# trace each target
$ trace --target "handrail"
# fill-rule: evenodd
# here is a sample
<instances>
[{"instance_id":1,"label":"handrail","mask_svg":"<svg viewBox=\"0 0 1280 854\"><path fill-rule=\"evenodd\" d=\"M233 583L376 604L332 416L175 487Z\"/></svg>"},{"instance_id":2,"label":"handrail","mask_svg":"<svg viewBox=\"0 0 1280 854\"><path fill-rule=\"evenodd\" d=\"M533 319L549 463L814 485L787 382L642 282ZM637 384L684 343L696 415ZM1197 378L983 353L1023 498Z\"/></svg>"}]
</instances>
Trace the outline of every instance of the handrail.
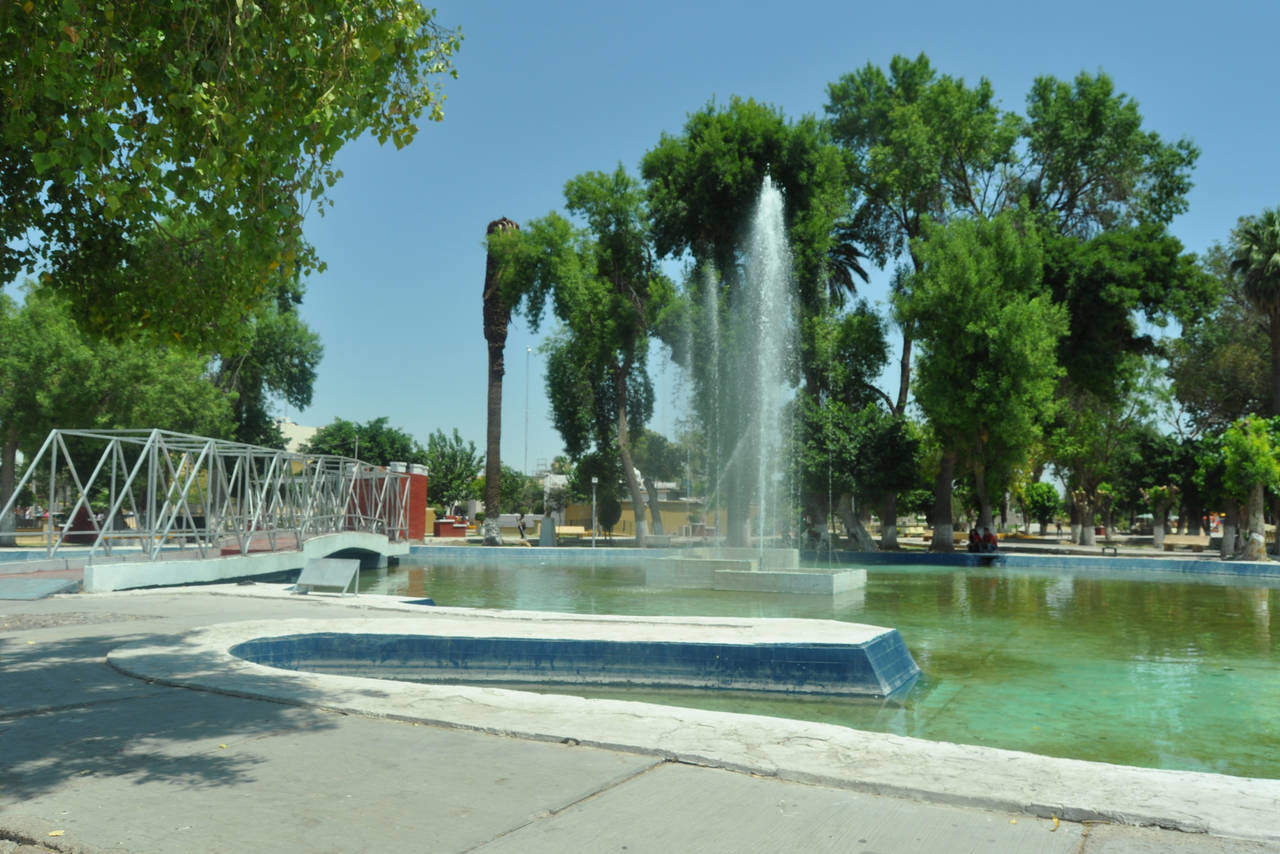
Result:
<instances>
[{"instance_id":1,"label":"handrail","mask_svg":"<svg viewBox=\"0 0 1280 854\"><path fill-rule=\"evenodd\" d=\"M384 534L393 542L408 541L408 474L342 456L305 454L162 430L72 430L53 429L0 510L0 522L11 518L19 495L28 487L42 493L51 517L44 545L45 558L52 558L66 545L90 545L88 560L123 543L135 543L153 561L167 542L198 550L204 556L231 548L244 555L264 537L274 551L290 541L295 549L308 537L344 531ZM55 533L53 518L58 506L71 509ZM37 475L44 467L47 481ZM86 480L79 474L92 471Z\"/></svg>"}]
</instances>

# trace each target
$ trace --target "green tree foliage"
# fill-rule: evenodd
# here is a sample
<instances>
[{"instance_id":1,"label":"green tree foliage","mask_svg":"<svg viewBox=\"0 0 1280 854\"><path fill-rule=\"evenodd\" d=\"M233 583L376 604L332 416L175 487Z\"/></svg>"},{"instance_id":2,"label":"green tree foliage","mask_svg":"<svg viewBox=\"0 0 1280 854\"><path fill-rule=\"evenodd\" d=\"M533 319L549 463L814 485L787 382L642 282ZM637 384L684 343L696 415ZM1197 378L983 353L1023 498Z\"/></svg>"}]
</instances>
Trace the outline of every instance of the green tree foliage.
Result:
<instances>
[{"instance_id":1,"label":"green tree foliage","mask_svg":"<svg viewBox=\"0 0 1280 854\"><path fill-rule=\"evenodd\" d=\"M283 447L283 438L271 412L273 403L282 400L299 409L310 405L317 368L324 352L318 336L297 315L294 302L283 308L268 304L246 325L248 338L237 348L219 356L214 377L216 384L230 395L236 418L235 438L242 442L273 447Z\"/></svg>"},{"instance_id":2,"label":"green tree foliage","mask_svg":"<svg viewBox=\"0 0 1280 854\"><path fill-rule=\"evenodd\" d=\"M474 442L464 440L456 428L449 435L439 428L429 436L423 460L428 468L428 501L434 506L442 507L447 512L457 503L466 498L478 472L482 469L483 460Z\"/></svg>"},{"instance_id":3,"label":"green tree foliage","mask_svg":"<svg viewBox=\"0 0 1280 854\"><path fill-rule=\"evenodd\" d=\"M912 243L923 235L926 221L947 222L954 214L989 216L1010 203L1005 175L1013 162L1020 125L1017 118L999 109L991 84L984 78L971 88L961 79L939 74L923 53L913 60L899 55L890 60L888 73L870 63L828 86L827 123L835 140L847 151L852 165L851 184L858 197L850 224L873 260L882 267L905 252L912 260L912 272L920 268ZM914 331L905 324L896 413L902 415L908 399Z\"/></svg>"},{"instance_id":4,"label":"green tree foliage","mask_svg":"<svg viewBox=\"0 0 1280 854\"><path fill-rule=\"evenodd\" d=\"M852 164L852 184L860 194L853 220L871 257L882 267L892 258L912 251L910 242L922 236L926 217L945 223L955 211L988 216L1008 204L1004 168L1011 165L1021 125L1016 117L999 109L991 83L984 78L971 88L961 79L938 74L924 53L913 60L897 54L890 62L888 72L869 64L829 85L826 112L833 137L849 153Z\"/></svg>"},{"instance_id":5,"label":"green tree foliage","mask_svg":"<svg viewBox=\"0 0 1280 854\"><path fill-rule=\"evenodd\" d=\"M810 115L792 122L774 107L735 97L723 108L713 102L689 116L679 137L664 133L656 146L644 155L641 167L653 216L653 242L658 255L677 257L687 252L700 264L713 264L732 293L741 279L741 230L756 204L765 175L769 175L787 198L787 227L795 268L795 278L803 306L816 306L836 267L850 268L839 252L832 252L837 242L836 225L847 209L848 197L845 164L819 121Z\"/></svg>"},{"instance_id":6,"label":"green tree foliage","mask_svg":"<svg viewBox=\"0 0 1280 854\"><path fill-rule=\"evenodd\" d=\"M305 270L318 264L301 231L305 206L323 198L340 174L332 163L343 144L366 133L402 147L413 139L420 115L439 120L442 98L437 81L448 72L461 35L441 29L430 12L411 0L149 4L80 0L66 3L6 3L0 9L0 194L0 281L44 259L51 282L71 296L76 316L120 335L165 324L180 334L208 319L236 317L277 271ZM181 248L198 241L213 241L237 270L218 288L206 288L181 273ZM158 266L179 275L172 281L147 278ZM134 301L123 285L144 288ZM173 286L171 296L147 281Z\"/></svg>"},{"instance_id":7,"label":"green tree foliage","mask_svg":"<svg viewBox=\"0 0 1280 854\"><path fill-rule=\"evenodd\" d=\"M542 498L540 486L536 480L507 465L503 465L499 482L497 513L539 512ZM482 475L473 479L470 486L470 493L473 497L482 498L486 493L487 476Z\"/></svg>"},{"instance_id":8,"label":"green tree foliage","mask_svg":"<svg viewBox=\"0 0 1280 854\"><path fill-rule=\"evenodd\" d=\"M302 453L331 455L356 458L363 462L381 466L396 462L428 463L427 452L411 435L401 429L388 426L389 417L383 416L361 424L339 418L320 428L303 448Z\"/></svg>"},{"instance_id":9,"label":"green tree foliage","mask_svg":"<svg viewBox=\"0 0 1280 854\"><path fill-rule=\"evenodd\" d=\"M1005 213L990 221L958 219L945 226L931 226L916 247L922 266L910 293L901 296L898 309L923 333L916 396L945 452L973 469L983 526L992 526L991 494L1001 494L1013 471L1042 433L1042 426L1053 412L1053 392L1059 373L1054 350L1066 330L1064 312L1041 291L1041 250L1034 231L1020 231L1015 217ZM949 484L939 484L939 507L949 507Z\"/></svg>"},{"instance_id":10,"label":"green tree foliage","mask_svg":"<svg viewBox=\"0 0 1280 854\"><path fill-rule=\"evenodd\" d=\"M632 451L633 461L640 472L647 494L650 519L653 532L660 535L665 533L658 498L657 481L674 481L680 477L687 459L684 449L658 433L646 430L634 439Z\"/></svg>"},{"instance_id":11,"label":"green tree foliage","mask_svg":"<svg viewBox=\"0 0 1280 854\"><path fill-rule=\"evenodd\" d=\"M1251 415L1234 423L1223 435L1224 485L1228 492L1247 505L1248 534L1244 555L1245 560L1266 560L1263 509L1264 490L1280 487L1280 442L1276 442L1277 425L1256 416Z\"/></svg>"},{"instance_id":12,"label":"green tree foliage","mask_svg":"<svg viewBox=\"0 0 1280 854\"><path fill-rule=\"evenodd\" d=\"M1054 232L1086 238L1104 231L1150 223L1166 225L1187 209L1192 170L1200 151L1187 139L1166 143L1155 132L1144 130L1137 101L1118 91L1107 74L1082 72L1070 83L1047 76L1037 77L1027 97L1023 178L1015 182L1009 198L1023 197L1033 210L1046 212Z\"/></svg>"},{"instance_id":13,"label":"green tree foliage","mask_svg":"<svg viewBox=\"0 0 1280 854\"><path fill-rule=\"evenodd\" d=\"M1243 294L1256 311L1267 319L1270 336L1270 415L1280 415L1280 208L1263 211L1260 215L1242 219L1233 233L1231 270L1240 276Z\"/></svg>"},{"instance_id":14,"label":"green tree foliage","mask_svg":"<svg viewBox=\"0 0 1280 854\"><path fill-rule=\"evenodd\" d=\"M1040 526L1040 533L1045 535L1047 525L1057 511L1060 505L1060 498L1056 489L1051 484L1040 481L1028 484L1022 493L1024 508L1028 518L1036 520Z\"/></svg>"},{"instance_id":15,"label":"green tree foliage","mask_svg":"<svg viewBox=\"0 0 1280 854\"><path fill-rule=\"evenodd\" d=\"M222 438L231 433L233 422L228 398L208 380L204 360L181 348L151 346L137 342L113 342L83 337L61 295L44 288L29 289L22 306L0 294L0 506L6 502L15 484L16 453L32 454L52 428L116 429L154 427Z\"/></svg>"},{"instance_id":16,"label":"green tree foliage","mask_svg":"<svg viewBox=\"0 0 1280 854\"><path fill-rule=\"evenodd\" d=\"M1201 259L1204 270L1217 281L1221 296L1212 309L1201 318L1183 325L1180 336L1163 342L1174 393L1186 410L1192 426L1198 431L1220 432L1233 422L1249 413L1267 411L1270 401L1269 318L1256 310L1244 292L1242 277L1231 269L1231 254L1219 244L1214 244Z\"/></svg>"},{"instance_id":17,"label":"green tree foliage","mask_svg":"<svg viewBox=\"0 0 1280 854\"><path fill-rule=\"evenodd\" d=\"M550 294L555 315L562 323L562 335L549 345L547 382L554 420L571 455L581 455L592 444L598 451L610 446L618 455L636 512L637 538L642 544L646 533L645 512L631 454L632 433L639 433L652 410L653 392L646 368L650 330L674 297L673 285L657 268L650 245L648 211L640 185L620 166L612 173L588 172L565 183L567 209L586 223L585 231L575 230L555 212L520 231L506 230L491 242L502 255L502 275L518 282L534 303Z\"/></svg>"},{"instance_id":18,"label":"green tree foliage","mask_svg":"<svg viewBox=\"0 0 1280 854\"><path fill-rule=\"evenodd\" d=\"M1155 354L1158 345L1150 334L1139 331L1139 316L1152 324L1164 326L1171 318L1191 324L1216 297L1217 284L1162 224L1147 222L1134 226L1119 226L1087 239L1050 232L1046 238L1045 282L1052 297L1067 308L1070 332L1059 345L1059 357L1070 383L1106 399L1122 394L1126 358Z\"/></svg>"}]
</instances>

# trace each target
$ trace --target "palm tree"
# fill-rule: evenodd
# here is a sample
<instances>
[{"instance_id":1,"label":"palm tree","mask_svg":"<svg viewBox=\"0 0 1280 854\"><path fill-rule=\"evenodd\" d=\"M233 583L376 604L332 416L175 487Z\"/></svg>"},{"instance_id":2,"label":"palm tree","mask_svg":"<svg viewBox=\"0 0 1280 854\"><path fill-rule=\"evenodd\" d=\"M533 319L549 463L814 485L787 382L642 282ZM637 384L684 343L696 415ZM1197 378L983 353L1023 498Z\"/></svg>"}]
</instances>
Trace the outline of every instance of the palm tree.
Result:
<instances>
[{"instance_id":1,"label":"palm tree","mask_svg":"<svg viewBox=\"0 0 1280 854\"><path fill-rule=\"evenodd\" d=\"M1259 216L1242 218L1233 235L1232 270L1242 276L1245 296L1256 310L1268 317L1270 332L1271 366L1270 376L1271 415L1280 415L1280 208L1265 211Z\"/></svg>"},{"instance_id":2,"label":"palm tree","mask_svg":"<svg viewBox=\"0 0 1280 854\"><path fill-rule=\"evenodd\" d=\"M512 308L504 298L500 277L500 263L491 245L487 257L483 296L483 313L484 333L488 348L487 421L484 505L485 508L484 535L486 545L499 545L501 541L498 519L500 508L501 465L500 456L502 388L504 371L504 350ZM518 224L506 217L488 223L486 235L509 230L519 230Z\"/></svg>"}]
</instances>

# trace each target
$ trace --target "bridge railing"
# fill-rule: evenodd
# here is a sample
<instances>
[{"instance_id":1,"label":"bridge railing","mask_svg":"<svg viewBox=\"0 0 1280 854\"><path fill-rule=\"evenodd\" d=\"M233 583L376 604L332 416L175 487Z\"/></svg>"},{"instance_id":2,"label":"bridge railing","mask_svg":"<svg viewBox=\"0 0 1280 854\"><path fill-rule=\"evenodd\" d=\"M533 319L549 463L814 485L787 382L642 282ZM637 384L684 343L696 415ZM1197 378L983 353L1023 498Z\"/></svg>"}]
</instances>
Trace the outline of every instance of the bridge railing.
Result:
<instances>
[{"instance_id":1,"label":"bridge railing","mask_svg":"<svg viewBox=\"0 0 1280 854\"><path fill-rule=\"evenodd\" d=\"M0 511L0 545L13 538L13 509L26 488L49 508L48 521L39 537L46 557L53 557L66 546L90 546L89 558L121 548L140 549L149 560L172 550L194 551L201 557L298 548L309 537L346 530L385 535L393 542L408 540L408 475L346 457L304 454L161 430L56 430L51 431Z\"/></svg>"}]
</instances>

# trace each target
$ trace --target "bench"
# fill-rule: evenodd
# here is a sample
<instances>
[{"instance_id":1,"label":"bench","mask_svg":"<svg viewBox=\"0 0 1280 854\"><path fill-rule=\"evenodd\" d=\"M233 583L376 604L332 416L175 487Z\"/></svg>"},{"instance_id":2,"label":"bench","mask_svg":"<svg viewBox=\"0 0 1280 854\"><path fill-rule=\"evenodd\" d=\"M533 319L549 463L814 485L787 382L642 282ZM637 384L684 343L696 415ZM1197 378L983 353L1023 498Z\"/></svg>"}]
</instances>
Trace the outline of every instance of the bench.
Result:
<instances>
[{"instance_id":1,"label":"bench","mask_svg":"<svg viewBox=\"0 0 1280 854\"><path fill-rule=\"evenodd\" d=\"M305 594L317 587L339 587L342 595L346 595L348 586L354 596L358 591L358 576L361 562L357 559L323 558L308 559L293 588L292 592L296 594Z\"/></svg>"},{"instance_id":2,"label":"bench","mask_svg":"<svg viewBox=\"0 0 1280 854\"><path fill-rule=\"evenodd\" d=\"M588 530L583 526L556 526L556 537L580 539L588 535Z\"/></svg>"},{"instance_id":3,"label":"bench","mask_svg":"<svg viewBox=\"0 0 1280 854\"><path fill-rule=\"evenodd\" d=\"M1203 552L1209 545L1209 537L1204 535L1165 535L1163 542L1163 551L1172 551L1178 547L1189 547L1195 552Z\"/></svg>"}]
</instances>

